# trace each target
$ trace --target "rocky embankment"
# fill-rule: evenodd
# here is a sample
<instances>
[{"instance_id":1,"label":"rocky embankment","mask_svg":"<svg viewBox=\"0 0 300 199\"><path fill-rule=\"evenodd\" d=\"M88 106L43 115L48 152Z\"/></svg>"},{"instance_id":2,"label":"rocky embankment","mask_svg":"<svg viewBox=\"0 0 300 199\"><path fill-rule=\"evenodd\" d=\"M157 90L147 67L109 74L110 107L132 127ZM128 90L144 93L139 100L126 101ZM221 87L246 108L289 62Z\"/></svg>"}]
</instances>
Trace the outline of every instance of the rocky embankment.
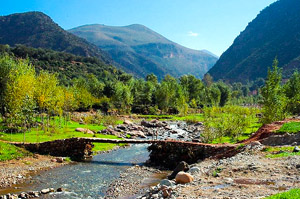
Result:
<instances>
[{"instance_id":1,"label":"rocky embankment","mask_svg":"<svg viewBox=\"0 0 300 199\"><path fill-rule=\"evenodd\" d=\"M188 125L184 122L169 122L156 120L148 121L142 120L140 124L135 124L125 119L124 124L118 125L114 127L110 126L106 129L96 132L96 133L108 135L113 135L117 136L121 138L126 138L129 134L131 139L143 138L154 139L179 139L183 141L188 141L201 142L200 135L203 130L203 125L201 122L194 124Z\"/></svg>"},{"instance_id":2,"label":"rocky embankment","mask_svg":"<svg viewBox=\"0 0 300 199\"><path fill-rule=\"evenodd\" d=\"M175 172L182 171L166 179L162 180L159 184L150 188L143 194L137 197L139 199L165 198L190 199L206 198L227 199L238 199L261 198L287 190L300 187L300 156L293 156L273 159L265 157L263 150L264 146L257 142L253 144L246 145L241 153L229 158L217 160L209 159L204 160L192 165L179 167L174 170Z\"/></svg>"},{"instance_id":3,"label":"rocky embankment","mask_svg":"<svg viewBox=\"0 0 300 199\"><path fill-rule=\"evenodd\" d=\"M17 190L18 188L16 185L24 182L31 179L32 175L36 174L39 172L68 164L69 162L64 161L64 158L60 157L43 156L41 155L35 154L31 157L27 157L20 160L13 160L2 162L0 162L0 199L21 198L35 198L42 194L42 190L38 192L38 191L34 192L17 194L1 194L1 192L7 192L4 190L8 190L8 188L15 189Z\"/></svg>"}]
</instances>

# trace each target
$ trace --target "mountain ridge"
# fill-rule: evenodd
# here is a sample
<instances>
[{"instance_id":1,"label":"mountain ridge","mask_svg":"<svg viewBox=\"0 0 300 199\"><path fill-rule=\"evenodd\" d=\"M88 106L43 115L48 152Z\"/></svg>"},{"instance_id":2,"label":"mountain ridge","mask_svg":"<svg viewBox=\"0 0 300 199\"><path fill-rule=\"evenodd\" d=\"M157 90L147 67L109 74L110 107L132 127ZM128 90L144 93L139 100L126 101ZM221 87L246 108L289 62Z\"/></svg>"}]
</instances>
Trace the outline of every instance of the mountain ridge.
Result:
<instances>
[{"instance_id":1,"label":"mountain ridge","mask_svg":"<svg viewBox=\"0 0 300 199\"><path fill-rule=\"evenodd\" d=\"M157 75L159 79L162 79L165 74L170 74L176 77L186 74L192 74L198 77L202 77L215 62L217 58L211 54L201 51L190 49L173 42L156 32L143 25L135 24L124 26L108 26L101 24L89 24L70 29L68 31L78 36L83 38L96 45L100 48L107 51L117 63L125 67L122 68L127 72L130 72L141 77L145 77L146 74L153 73Z\"/></svg>"},{"instance_id":2,"label":"mountain ridge","mask_svg":"<svg viewBox=\"0 0 300 199\"><path fill-rule=\"evenodd\" d=\"M300 56L300 2L295 0L280 0L273 3L260 12L255 19L250 22L244 31L243 30L233 43L221 56L217 62L208 72L216 80L222 79L226 81L234 82L239 81L244 82L248 80L250 81L261 77L266 78L268 67L272 66L272 62L276 57L279 61L279 67L283 67L284 76L287 77L293 72L291 70L288 75L286 72L287 67L296 69L300 69L300 65L298 61L296 66L294 61L293 67L290 66L293 60Z\"/></svg>"},{"instance_id":3,"label":"mountain ridge","mask_svg":"<svg viewBox=\"0 0 300 199\"><path fill-rule=\"evenodd\" d=\"M97 47L95 45L91 44L84 39L78 37L64 30L47 15L41 12L33 11L34 12L17 13L5 16L0 16L0 44L7 44L13 46L20 44L36 48L43 48L50 49L58 51L71 53L79 56L96 57L102 61L108 64L112 64L113 63L111 59L108 54Z\"/></svg>"}]
</instances>

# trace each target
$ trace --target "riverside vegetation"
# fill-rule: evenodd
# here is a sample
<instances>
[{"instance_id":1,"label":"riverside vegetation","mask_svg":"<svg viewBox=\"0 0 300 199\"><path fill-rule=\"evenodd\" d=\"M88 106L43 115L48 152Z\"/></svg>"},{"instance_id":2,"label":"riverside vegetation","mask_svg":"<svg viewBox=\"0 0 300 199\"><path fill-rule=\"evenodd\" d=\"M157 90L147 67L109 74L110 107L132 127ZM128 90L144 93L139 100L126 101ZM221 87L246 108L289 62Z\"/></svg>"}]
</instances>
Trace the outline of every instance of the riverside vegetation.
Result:
<instances>
[{"instance_id":1,"label":"riverside vegetation","mask_svg":"<svg viewBox=\"0 0 300 199\"><path fill-rule=\"evenodd\" d=\"M210 76L206 75L202 81L191 75L183 76L178 79L168 75L159 83L154 74L146 76L146 80L140 79L135 79L130 75L123 73L116 79L101 79L92 74L62 81L58 74L42 70L37 71L29 58L20 60L9 53L5 53L0 56L0 92L1 130L0 139L9 141L30 142L39 142L72 137L85 137L94 136L104 138L116 138L118 137L98 134L91 135L74 131L76 128L84 124L86 128L96 131L102 130L108 126L121 123L117 117L106 115L111 115L135 113L152 114L144 117L157 117L179 119L191 122L204 122L204 130L201 135L204 141L210 143L234 143L247 138L263 124L269 123L277 120L281 120L290 115L299 113L299 108L300 75L296 72L286 84L281 84L281 72L275 59L273 66L269 71L265 84L261 88L260 94L254 96L248 95L251 87L258 82L254 82L244 85L237 83L230 85L223 82L213 82ZM1 161L26 156L27 152L7 144L1 144L0 150ZM95 114L76 117L75 111L86 111L92 109L99 111ZM115 145L97 145L95 150L109 150ZM248 104L256 104L261 103L262 109L254 107L238 106ZM293 131L297 132L297 127L292 127ZM262 111L261 118L256 117ZM189 116L188 112L196 112ZM199 109L202 113L196 113ZM298 126L292 123L288 125ZM166 114L160 116L155 114ZM179 114L174 116L169 114Z\"/></svg>"}]
</instances>

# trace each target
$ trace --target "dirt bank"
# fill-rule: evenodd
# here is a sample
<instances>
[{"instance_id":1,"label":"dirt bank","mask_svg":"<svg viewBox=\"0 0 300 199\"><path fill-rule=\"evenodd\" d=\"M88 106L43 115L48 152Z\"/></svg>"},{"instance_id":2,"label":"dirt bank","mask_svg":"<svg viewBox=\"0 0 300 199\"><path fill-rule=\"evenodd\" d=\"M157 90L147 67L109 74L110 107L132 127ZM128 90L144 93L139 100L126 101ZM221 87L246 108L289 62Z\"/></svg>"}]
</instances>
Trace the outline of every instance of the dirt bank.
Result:
<instances>
[{"instance_id":1,"label":"dirt bank","mask_svg":"<svg viewBox=\"0 0 300 199\"><path fill-rule=\"evenodd\" d=\"M28 157L18 160L12 160L8 161L0 162L0 195L1 195L5 188L11 187L16 184L19 184L23 182L28 179L30 179L32 175L41 171L42 170L46 170L50 169L67 164L68 164L68 162L58 163L54 157L50 156L35 155L32 157Z\"/></svg>"}]
</instances>

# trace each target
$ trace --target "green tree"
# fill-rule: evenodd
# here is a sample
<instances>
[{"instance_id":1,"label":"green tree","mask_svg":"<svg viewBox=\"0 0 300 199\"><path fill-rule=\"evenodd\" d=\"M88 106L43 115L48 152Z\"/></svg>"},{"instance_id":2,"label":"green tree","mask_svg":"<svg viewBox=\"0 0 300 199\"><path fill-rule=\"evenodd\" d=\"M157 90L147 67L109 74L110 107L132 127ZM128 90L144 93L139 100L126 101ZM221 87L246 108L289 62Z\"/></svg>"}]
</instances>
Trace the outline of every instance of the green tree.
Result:
<instances>
[{"instance_id":1,"label":"green tree","mask_svg":"<svg viewBox=\"0 0 300 199\"><path fill-rule=\"evenodd\" d=\"M281 84L282 76L282 70L278 68L278 61L279 60L275 59L272 66L272 71L269 67L267 78L265 84L261 89L262 100L263 110L262 108L263 115L262 122L265 124L284 119L286 115L286 103L287 101L284 95Z\"/></svg>"},{"instance_id":2,"label":"green tree","mask_svg":"<svg viewBox=\"0 0 300 199\"><path fill-rule=\"evenodd\" d=\"M287 110L292 114L299 114L300 112L300 75L297 70L284 86L284 91L285 95L287 98Z\"/></svg>"}]
</instances>

